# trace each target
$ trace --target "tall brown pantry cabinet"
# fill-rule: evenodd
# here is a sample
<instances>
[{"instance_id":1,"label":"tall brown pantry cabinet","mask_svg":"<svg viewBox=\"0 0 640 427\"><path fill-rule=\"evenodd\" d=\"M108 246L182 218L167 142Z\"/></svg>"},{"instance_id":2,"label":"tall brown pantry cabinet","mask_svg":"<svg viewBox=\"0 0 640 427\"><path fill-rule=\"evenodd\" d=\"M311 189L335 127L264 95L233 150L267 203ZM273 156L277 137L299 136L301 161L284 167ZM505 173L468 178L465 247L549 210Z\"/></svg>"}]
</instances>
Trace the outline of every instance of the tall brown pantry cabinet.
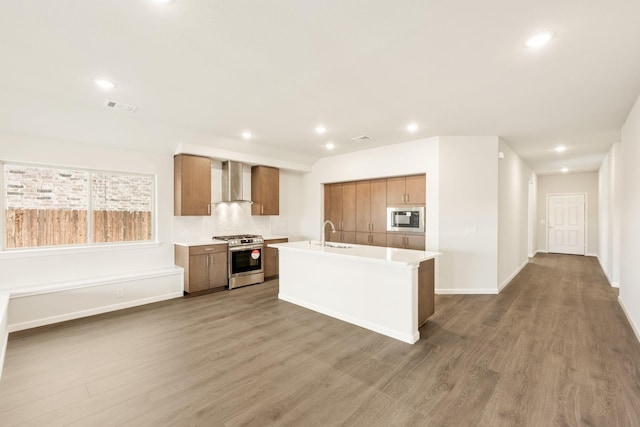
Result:
<instances>
[{"instance_id":1,"label":"tall brown pantry cabinet","mask_svg":"<svg viewBox=\"0 0 640 427\"><path fill-rule=\"evenodd\" d=\"M355 243L356 228L356 192L355 182L348 183L343 183L329 184L325 185L325 209L325 220L329 220L335 225L336 233L331 233L331 226L326 226L324 231L327 241L347 243Z\"/></svg>"},{"instance_id":2,"label":"tall brown pantry cabinet","mask_svg":"<svg viewBox=\"0 0 640 427\"><path fill-rule=\"evenodd\" d=\"M359 181L355 183L356 189L356 239L355 243L360 244L378 246L387 246L386 231L386 179L373 180Z\"/></svg>"}]
</instances>

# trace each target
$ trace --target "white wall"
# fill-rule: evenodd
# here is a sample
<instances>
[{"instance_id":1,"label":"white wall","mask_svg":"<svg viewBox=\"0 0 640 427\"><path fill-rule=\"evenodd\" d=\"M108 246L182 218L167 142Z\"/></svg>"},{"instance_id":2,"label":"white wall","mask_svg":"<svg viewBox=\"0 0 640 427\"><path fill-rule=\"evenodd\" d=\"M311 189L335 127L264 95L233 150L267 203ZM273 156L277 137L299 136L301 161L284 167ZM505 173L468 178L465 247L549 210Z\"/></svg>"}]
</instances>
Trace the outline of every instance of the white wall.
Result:
<instances>
[{"instance_id":1,"label":"white wall","mask_svg":"<svg viewBox=\"0 0 640 427\"><path fill-rule=\"evenodd\" d=\"M59 249L0 253L0 287L20 287L51 282L69 281L92 277L109 276L173 266L172 226L173 196L173 160L171 156L62 141L0 132L0 160L96 169L155 175L157 186L156 199L157 243L135 245L93 247L82 249Z\"/></svg>"},{"instance_id":2,"label":"white wall","mask_svg":"<svg viewBox=\"0 0 640 427\"><path fill-rule=\"evenodd\" d=\"M529 252L529 214L530 202L529 198L530 182L535 188L536 182L536 176L530 168L511 148L506 142L500 140L499 149L504 155L503 159L499 160L499 197L498 220L499 224L498 235L498 281L500 290L507 285L512 278L527 264ZM532 222L535 223L535 216Z\"/></svg>"},{"instance_id":3,"label":"white wall","mask_svg":"<svg viewBox=\"0 0 640 427\"><path fill-rule=\"evenodd\" d=\"M440 137L439 151L440 169L440 251L444 253L439 262L440 274L438 288L438 293L498 293L498 260L497 256L498 242L498 137Z\"/></svg>"},{"instance_id":4,"label":"white wall","mask_svg":"<svg viewBox=\"0 0 640 427\"><path fill-rule=\"evenodd\" d=\"M620 218L621 214L620 203L621 168L620 143L615 143L610 149L599 170L598 177L599 203L598 258L604 272L612 286L619 287L620 279Z\"/></svg>"},{"instance_id":5,"label":"white wall","mask_svg":"<svg viewBox=\"0 0 640 427\"><path fill-rule=\"evenodd\" d=\"M637 258L640 253L640 195L640 135L640 98L639 96L622 129L622 183L620 196L621 204L621 230L625 231L621 233L620 266L620 287L619 300L627 315L637 335L640 340L640 263Z\"/></svg>"},{"instance_id":6,"label":"white wall","mask_svg":"<svg viewBox=\"0 0 640 427\"><path fill-rule=\"evenodd\" d=\"M599 208L598 185L598 172L592 172L590 173L562 174L563 175L544 175L538 177L538 247L540 251L545 252L548 250L547 241L547 203L546 198L547 194L572 193L586 193L587 202L586 221L588 222L587 231L585 237L586 251L586 255L596 256L598 252L598 212Z\"/></svg>"}]
</instances>

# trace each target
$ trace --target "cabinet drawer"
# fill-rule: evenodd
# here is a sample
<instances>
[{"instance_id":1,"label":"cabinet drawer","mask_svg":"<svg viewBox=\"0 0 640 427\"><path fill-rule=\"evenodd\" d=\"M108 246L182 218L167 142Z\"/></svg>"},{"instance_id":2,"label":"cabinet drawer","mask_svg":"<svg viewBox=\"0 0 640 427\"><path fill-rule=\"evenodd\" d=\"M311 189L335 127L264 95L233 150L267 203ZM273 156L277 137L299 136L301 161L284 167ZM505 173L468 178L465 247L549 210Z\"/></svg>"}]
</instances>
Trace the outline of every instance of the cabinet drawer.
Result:
<instances>
[{"instance_id":1,"label":"cabinet drawer","mask_svg":"<svg viewBox=\"0 0 640 427\"><path fill-rule=\"evenodd\" d=\"M217 245L194 246L189 247L189 255L199 255L206 254L223 252L227 252L227 244L215 244Z\"/></svg>"}]
</instances>

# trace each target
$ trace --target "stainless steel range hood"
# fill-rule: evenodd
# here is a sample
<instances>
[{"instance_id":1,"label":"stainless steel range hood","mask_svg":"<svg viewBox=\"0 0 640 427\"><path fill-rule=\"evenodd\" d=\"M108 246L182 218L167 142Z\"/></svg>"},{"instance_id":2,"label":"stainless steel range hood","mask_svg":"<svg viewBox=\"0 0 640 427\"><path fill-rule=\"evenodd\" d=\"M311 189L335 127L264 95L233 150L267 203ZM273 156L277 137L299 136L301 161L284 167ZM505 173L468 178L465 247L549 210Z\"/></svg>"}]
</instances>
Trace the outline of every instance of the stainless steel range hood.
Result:
<instances>
[{"instance_id":1,"label":"stainless steel range hood","mask_svg":"<svg viewBox=\"0 0 640 427\"><path fill-rule=\"evenodd\" d=\"M252 203L248 196L246 199L243 192L243 165L241 162L233 161L224 161L222 164L222 202L239 202Z\"/></svg>"}]
</instances>

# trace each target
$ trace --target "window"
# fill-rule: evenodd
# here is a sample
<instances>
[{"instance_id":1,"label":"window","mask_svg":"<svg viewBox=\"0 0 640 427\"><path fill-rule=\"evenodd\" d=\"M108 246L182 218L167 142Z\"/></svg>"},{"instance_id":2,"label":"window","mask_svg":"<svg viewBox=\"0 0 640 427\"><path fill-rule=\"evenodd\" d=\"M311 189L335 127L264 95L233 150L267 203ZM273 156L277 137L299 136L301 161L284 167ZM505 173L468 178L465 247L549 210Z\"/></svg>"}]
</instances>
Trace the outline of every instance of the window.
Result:
<instances>
[{"instance_id":1,"label":"window","mask_svg":"<svg viewBox=\"0 0 640 427\"><path fill-rule=\"evenodd\" d=\"M104 243L150 241L153 237L153 220L154 178L150 176L97 171L3 163L4 199L4 249L80 245Z\"/></svg>"}]
</instances>

